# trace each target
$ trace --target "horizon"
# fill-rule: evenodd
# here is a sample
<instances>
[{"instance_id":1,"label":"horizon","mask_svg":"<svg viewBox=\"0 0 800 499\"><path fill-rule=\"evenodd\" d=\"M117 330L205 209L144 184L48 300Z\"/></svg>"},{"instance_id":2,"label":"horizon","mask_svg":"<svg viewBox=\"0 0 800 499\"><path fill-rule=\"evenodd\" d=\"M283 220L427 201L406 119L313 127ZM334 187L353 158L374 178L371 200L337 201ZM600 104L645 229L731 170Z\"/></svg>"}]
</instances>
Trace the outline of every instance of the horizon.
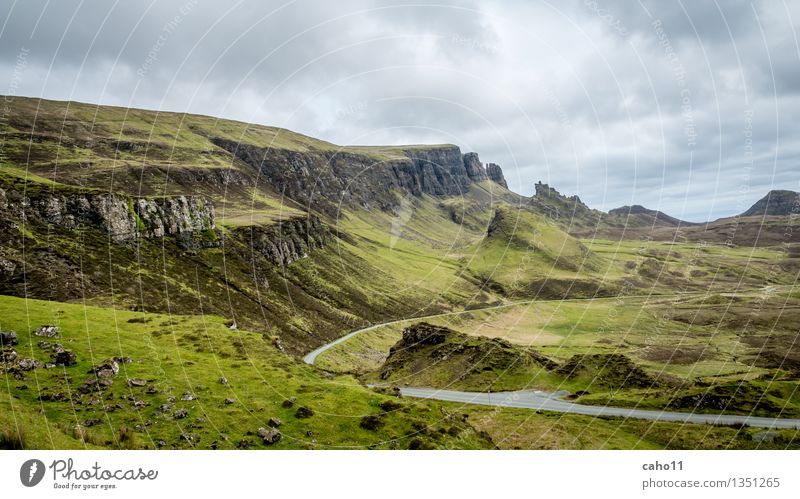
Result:
<instances>
[{"instance_id":1,"label":"horizon","mask_svg":"<svg viewBox=\"0 0 800 499\"><path fill-rule=\"evenodd\" d=\"M157 113L184 114L199 116L203 116L217 120L236 121L249 125L261 126L271 128L285 128L265 123L245 122L224 117L176 110L129 107L83 101L51 99L41 97L20 95L0 95L5 101L7 97L49 101L63 103L102 107L116 107L129 110L140 110ZM658 208L642 204L635 203L607 208L598 208L588 203L581 197L581 201L589 207L607 213L613 210L629 207L641 206L649 210L657 211L685 222L697 224L707 224L720 220L738 217L755 203L765 198L770 192L784 190L791 192L799 192L791 189L772 188L759 195L743 209L736 211L732 211L733 214L706 220L694 220L677 215ZM374 144L340 144L328 141L322 138L309 135L290 129L286 129L291 132L303 135L316 140L321 140L342 148L349 147L396 147L400 148L407 147L426 146L430 147L441 146L453 146L458 147L462 154L469 152L476 152L480 158L481 152L464 150L459 144L443 143ZM562 195L568 197L579 194L565 191L558 186L547 182L540 178L528 183L533 186L539 181L555 189ZM532 198L536 193L528 194L515 190L509 184L509 190L525 197ZM481 157L481 162L485 165L493 161L487 161ZM508 175L505 168L500 164L504 173Z\"/></svg>"},{"instance_id":2,"label":"horizon","mask_svg":"<svg viewBox=\"0 0 800 499\"><path fill-rule=\"evenodd\" d=\"M495 3L370 6L354 0L334 5L309 0L272 7L246 2L230 7L190 2L180 5L161 2L148 6L83 1L79 10L69 2L4 2L8 13L0 37L0 76L9 83L0 93L206 115L285 128L333 143L363 146L452 143L504 168L510 188L530 196L534 177L581 197L589 205L605 211L619 206L640 204L687 221L706 221L737 214L759 193L800 187L795 171L800 157L800 127L791 120L800 107L790 54L799 52L797 41L788 35L799 8L760 1L688 6L646 1L637 10L615 0L598 3L577 0L556 6L511 0Z\"/></svg>"}]
</instances>

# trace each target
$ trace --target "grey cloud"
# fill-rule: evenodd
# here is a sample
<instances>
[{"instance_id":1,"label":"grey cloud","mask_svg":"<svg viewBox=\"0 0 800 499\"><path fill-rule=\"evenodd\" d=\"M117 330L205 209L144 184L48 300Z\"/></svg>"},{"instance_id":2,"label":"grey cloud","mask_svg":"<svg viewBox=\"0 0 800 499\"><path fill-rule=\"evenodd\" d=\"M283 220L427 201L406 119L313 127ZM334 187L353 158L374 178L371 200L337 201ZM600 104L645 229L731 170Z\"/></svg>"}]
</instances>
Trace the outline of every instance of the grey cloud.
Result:
<instances>
[{"instance_id":1,"label":"grey cloud","mask_svg":"<svg viewBox=\"0 0 800 499\"><path fill-rule=\"evenodd\" d=\"M795 117L800 109L797 45L793 21L799 18L798 7L777 2L625 2L618 0L555 2L502 1L488 3L348 0L341 2L313 0L222 3L205 0L126 2L32 0L23 2L0 1L9 17L0 38L0 92L199 113L282 126L338 143L454 143L504 167L510 186L528 195L539 178L602 209L636 202L696 221L736 213L743 199L754 202L770 188L798 188L797 165L800 143ZM752 170L745 158L746 113L752 113ZM27 66L15 76L17 57L24 46ZM691 144L685 128L690 124L698 137ZM662 39L651 23L661 20Z\"/></svg>"}]
</instances>

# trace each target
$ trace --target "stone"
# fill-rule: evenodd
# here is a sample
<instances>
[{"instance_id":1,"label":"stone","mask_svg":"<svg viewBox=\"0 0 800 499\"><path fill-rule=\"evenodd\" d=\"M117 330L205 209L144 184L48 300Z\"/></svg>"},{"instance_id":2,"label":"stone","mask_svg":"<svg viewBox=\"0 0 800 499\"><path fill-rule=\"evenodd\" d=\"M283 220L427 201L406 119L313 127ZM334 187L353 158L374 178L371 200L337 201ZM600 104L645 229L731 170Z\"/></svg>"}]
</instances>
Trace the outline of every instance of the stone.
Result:
<instances>
[{"instance_id":1,"label":"stone","mask_svg":"<svg viewBox=\"0 0 800 499\"><path fill-rule=\"evenodd\" d=\"M18 338L16 332L8 331L0 331L0 347L13 346L18 344Z\"/></svg>"},{"instance_id":2,"label":"stone","mask_svg":"<svg viewBox=\"0 0 800 499\"><path fill-rule=\"evenodd\" d=\"M42 364L34 359L28 358L22 358L17 362L16 366L19 370L24 371L29 371L37 368L42 367Z\"/></svg>"},{"instance_id":3,"label":"stone","mask_svg":"<svg viewBox=\"0 0 800 499\"><path fill-rule=\"evenodd\" d=\"M56 337L59 333L59 328L55 326L49 325L43 325L33 332L34 336L53 338L51 337Z\"/></svg>"},{"instance_id":4,"label":"stone","mask_svg":"<svg viewBox=\"0 0 800 499\"><path fill-rule=\"evenodd\" d=\"M403 348L412 348L416 346L427 345L434 345L442 343L446 340L447 336L454 332L446 327L435 326L425 322L421 322L405 328L402 333Z\"/></svg>"},{"instance_id":5,"label":"stone","mask_svg":"<svg viewBox=\"0 0 800 499\"><path fill-rule=\"evenodd\" d=\"M173 413L173 418L176 419L182 419L188 417L188 411L185 409L179 409Z\"/></svg>"},{"instance_id":6,"label":"stone","mask_svg":"<svg viewBox=\"0 0 800 499\"><path fill-rule=\"evenodd\" d=\"M267 428L262 427L258 429L257 434L264 442L269 445L273 444L277 442L281 439L282 435L280 431L274 428L267 429Z\"/></svg>"},{"instance_id":7,"label":"stone","mask_svg":"<svg viewBox=\"0 0 800 499\"><path fill-rule=\"evenodd\" d=\"M130 357L113 357L113 360L119 364L129 364L133 362L132 358Z\"/></svg>"},{"instance_id":8,"label":"stone","mask_svg":"<svg viewBox=\"0 0 800 499\"><path fill-rule=\"evenodd\" d=\"M776 431L762 431L752 435L752 441L759 443L772 443L775 439L780 437L780 433Z\"/></svg>"},{"instance_id":9,"label":"stone","mask_svg":"<svg viewBox=\"0 0 800 499\"><path fill-rule=\"evenodd\" d=\"M282 407L286 408L290 408L294 406L296 402L296 397L290 397L290 398L283 401L282 403Z\"/></svg>"},{"instance_id":10,"label":"stone","mask_svg":"<svg viewBox=\"0 0 800 499\"><path fill-rule=\"evenodd\" d=\"M127 381L128 386L131 387L142 387L146 385L148 383L145 380L136 378L129 378Z\"/></svg>"},{"instance_id":11,"label":"stone","mask_svg":"<svg viewBox=\"0 0 800 499\"><path fill-rule=\"evenodd\" d=\"M195 395L190 392L184 392L181 397L182 402L183 401L192 401L198 399Z\"/></svg>"},{"instance_id":12,"label":"stone","mask_svg":"<svg viewBox=\"0 0 800 499\"><path fill-rule=\"evenodd\" d=\"M96 375L101 378L112 378L116 376L119 372L119 365L114 359L109 359L92 368L89 372Z\"/></svg>"},{"instance_id":13,"label":"stone","mask_svg":"<svg viewBox=\"0 0 800 499\"><path fill-rule=\"evenodd\" d=\"M55 352L52 356L53 363L57 366L71 366L77 364L77 357L72 351L61 348Z\"/></svg>"},{"instance_id":14,"label":"stone","mask_svg":"<svg viewBox=\"0 0 800 499\"><path fill-rule=\"evenodd\" d=\"M12 363L18 358L18 354L15 350L11 349L4 349L0 355L3 363Z\"/></svg>"},{"instance_id":15,"label":"stone","mask_svg":"<svg viewBox=\"0 0 800 499\"><path fill-rule=\"evenodd\" d=\"M268 426L269 426L273 428L277 428L281 426L282 422L279 418L275 417L271 417L268 421Z\"/></svg>"},{"instance_id":16,"label":"stone","mask_svg":"<svg viewBox=\"0 0 800 499\"><path fill-rule=\"evenodd\" d=\"M314 411L310 407L304 406L300 406L295 413L295 417L298 418L303 419L312 417L314 415Z\"/></svg>"},{"instance_id":17,"label":"stone","mask_svg":"<svg viewBox=\"0 0 800 499\"><path fill-rule=\"evenodd\" d=\"M227 378L223 376L219 378L218 382L223 385L227 385L228 383L228 382Z\"/></svg>"},{"instance_id":18,"label":"stone","mask_svg":"<svg viewBox=\"0 0 800 499\"><path fill-rule=\"evenodd\" d=\"M486 173L489 179L502 186L508 189L508 186L503 174L503 172L500 166L494 163L488 163L486 166Z\"/></svg>"},{"instance_id":19,"label":"stone","mask_svg":"<svg viewBox=\"0 0 800 499\"><path fill-rule=\"evenodd\" d=\"M225 398L224 400L224 404L226 405L230 405L235 403L235 400L231 398Z\"/></svg>"}]
</instances>

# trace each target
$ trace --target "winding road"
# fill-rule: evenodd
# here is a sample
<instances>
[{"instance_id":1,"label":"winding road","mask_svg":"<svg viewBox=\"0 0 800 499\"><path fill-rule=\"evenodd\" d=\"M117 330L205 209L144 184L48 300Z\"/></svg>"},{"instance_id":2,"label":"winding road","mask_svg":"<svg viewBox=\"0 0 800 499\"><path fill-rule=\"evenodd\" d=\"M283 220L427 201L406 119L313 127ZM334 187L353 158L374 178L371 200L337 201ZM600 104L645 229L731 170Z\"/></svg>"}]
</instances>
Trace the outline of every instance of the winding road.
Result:
<instances>
[{"instance_id":1,"label":"winding road","mask_svg":"<svg viewBox=\"0 0 800 499\"><path fill-rule=\"evenodd\" d=\"M528 390L489 393L456 391L433 388L421 388L401 387L400 392L402 396L443 401L492 406L518 408L593 416L617 417L681 423L726 425L743 424L755 427L782 429L800 429L800 419L776 418L749 416L647 410L608 406L598 406L577 404L562 399L569 393L564 391L552 393L542 391ZM302 360L312 366L319 355L361 333L385 326L413 320L422 320L458 314L464 312L449 312L427 316L385 322L354 331L307 354ZM531 303L526 301L485 308L480 310L504 308Z\"/></svg>"}]
</instances>

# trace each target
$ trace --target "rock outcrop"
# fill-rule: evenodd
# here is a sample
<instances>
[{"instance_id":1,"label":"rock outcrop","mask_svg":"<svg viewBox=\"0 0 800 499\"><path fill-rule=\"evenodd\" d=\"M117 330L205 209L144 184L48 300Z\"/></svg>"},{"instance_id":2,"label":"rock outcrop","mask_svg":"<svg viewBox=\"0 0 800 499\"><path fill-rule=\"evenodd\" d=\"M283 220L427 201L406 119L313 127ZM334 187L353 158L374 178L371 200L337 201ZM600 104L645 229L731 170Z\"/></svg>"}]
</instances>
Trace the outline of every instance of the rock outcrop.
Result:
<instances>
[{"instance_id":1,"label":"rock outcrop","mask_svg":"<svg viewBox=\"0 0 800 499\"><path fill-rule=\"evenodd\" d=\"M489 179L502 186L507 189L508 187L507 183L504 177L503 172L500 166L494 163L488 163L486 166L486 172Z\"/></svg>"},{"instance_id":2,"label":"rock outcrop","mask_svg":"<svg viewBox=\"0 0 800 499\"><path fill-rule=\"evenodd\" d=\"M0 208L3 218L28 222L37 221L70 230L86 227L97 227L108 233L113 241L122 242L141 237L150 238L172 236L188 240L191 236L206 231L215 232L215 214L213 204L204 196L179 196L159 198L144 198L134 199L114 194L68 189L35 192L30 194L14 189L0 188Z\"/></svg>"},{"instance_id":3,"label":"rock outcrop","mask_svg":"<svg viewBox=\"0 0 800 499\"><path fill-rule=\"evenodd\" d=\"M342 206L351 207L374 208L390 211L399 204L396 192L414 195L456 196L465 192L472 183L487 180L488 176L476 153L462 154L458 146L448 145L424 147L420 146L399 150L387 158L341 151L331 152L312 151L302 152L260 147L215 137L212 141L258 171L260 177L275 189L303 206L334 216ZM494 176L502 180L502 172L496 166Z\"/></svg>"},{"instance_id":4,"label":"rock outcrop","mask_svg":"<svg viewBox=\"0 0 800 499\"><path fill-rule=\"evenodd\" d=\"M239 237L248 241L251 247L275 265L286 266L302 258L306 257L314 250L324 247L333 236L330 230L315 216L310 216L286 220L267 226L253 226L239 229Z\"/></svg>"}]
</instances>

